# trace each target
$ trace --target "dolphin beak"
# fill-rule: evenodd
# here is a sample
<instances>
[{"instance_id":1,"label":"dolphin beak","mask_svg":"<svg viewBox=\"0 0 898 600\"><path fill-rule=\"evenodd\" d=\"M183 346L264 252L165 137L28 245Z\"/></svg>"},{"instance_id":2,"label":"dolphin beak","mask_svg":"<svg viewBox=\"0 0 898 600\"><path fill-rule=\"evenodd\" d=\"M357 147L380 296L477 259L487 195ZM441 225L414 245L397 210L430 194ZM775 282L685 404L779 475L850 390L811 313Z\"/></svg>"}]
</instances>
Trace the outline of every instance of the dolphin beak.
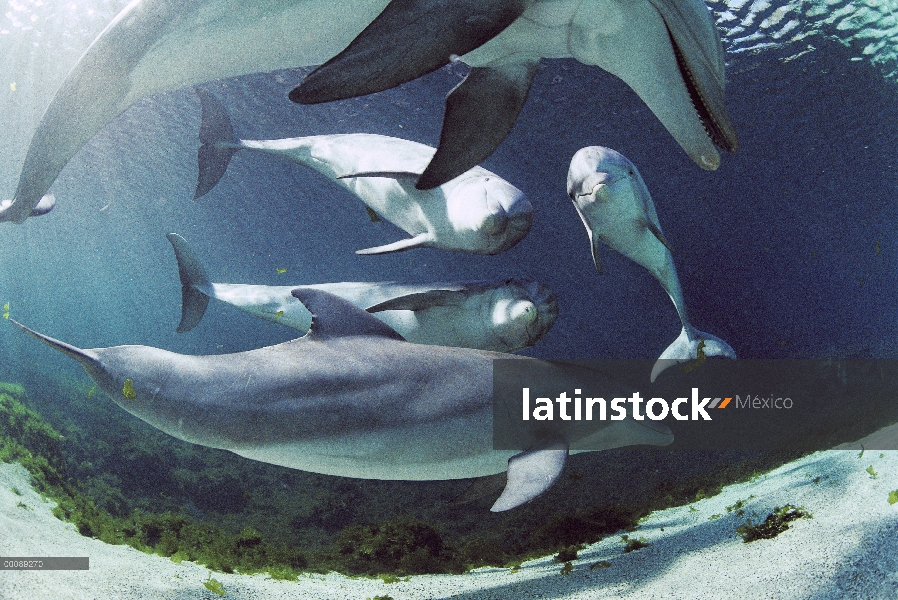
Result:
<instances>
[{"instance_id":1,"label":"dolphin beak","mask_svg":"<svg viewBox=\"0 0 898 600\"><path fill-rule=\"evenodd\" d=\"M680 0L649 0L661 15L668 30L679 70L689 93L690 99L708 136L714 144L731 153L738 149L738 141L735 128L727 112L725 103L724 50L713 20L704 2L684 2ZM689 154L694 161L707 170L714 170L720 165L720 156L715 150L713 154Z\"/></svg>"}]
</instances>

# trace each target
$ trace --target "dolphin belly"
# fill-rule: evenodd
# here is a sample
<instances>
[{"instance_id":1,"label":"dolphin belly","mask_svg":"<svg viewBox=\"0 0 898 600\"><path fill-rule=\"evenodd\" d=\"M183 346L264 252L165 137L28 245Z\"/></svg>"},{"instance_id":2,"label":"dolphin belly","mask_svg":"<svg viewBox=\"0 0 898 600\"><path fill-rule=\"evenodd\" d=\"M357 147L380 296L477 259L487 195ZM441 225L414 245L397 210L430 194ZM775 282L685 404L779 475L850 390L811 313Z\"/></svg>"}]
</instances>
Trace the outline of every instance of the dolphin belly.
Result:
<instances>
[{"instance_id":1,"label":"dolphin belly","mask_svg":"<svg viewBox=\"0 0 898 600\"><path fill-rule=\"evenodd\" d=\"M329 475L367 479L421 481L459 479L492 475L506 471L509 458L517 452L492 450L492 408L487 407L471 415L413 426L372 431L320 440L283 444L258 445L252 447L230 448L237 454L247 458L291 468Z\"/></svg>"}]
</instances>

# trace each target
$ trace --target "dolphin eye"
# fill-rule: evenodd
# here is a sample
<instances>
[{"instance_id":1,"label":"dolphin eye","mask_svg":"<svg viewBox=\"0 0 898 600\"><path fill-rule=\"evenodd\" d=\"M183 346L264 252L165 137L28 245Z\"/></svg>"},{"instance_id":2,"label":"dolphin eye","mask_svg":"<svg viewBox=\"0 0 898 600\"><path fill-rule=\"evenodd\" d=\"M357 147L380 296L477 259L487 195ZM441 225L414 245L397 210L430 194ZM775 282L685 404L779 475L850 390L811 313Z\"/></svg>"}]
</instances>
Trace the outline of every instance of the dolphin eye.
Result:
<instances>
[{"instance_id":1,"label":"dolphin eye","mask_svg":"<svg viewBox=\"0 0 898 600\"><path fill-rule=\"evenodd\" d=\"M569 196L573 202L574 201L576 200L574 192L570 192L569 195Z\"/></svg>"},{"instance_id":2,"label":"dolphin eye","mask_svg":"<svg viewBox=\"0 0 898 600\"><path fill-rule=\"evenodd\" d=\"M629 171L629 175L632 176L636 175L635 174L633 170L631 168Z\"/></svg>"}]
</instances>

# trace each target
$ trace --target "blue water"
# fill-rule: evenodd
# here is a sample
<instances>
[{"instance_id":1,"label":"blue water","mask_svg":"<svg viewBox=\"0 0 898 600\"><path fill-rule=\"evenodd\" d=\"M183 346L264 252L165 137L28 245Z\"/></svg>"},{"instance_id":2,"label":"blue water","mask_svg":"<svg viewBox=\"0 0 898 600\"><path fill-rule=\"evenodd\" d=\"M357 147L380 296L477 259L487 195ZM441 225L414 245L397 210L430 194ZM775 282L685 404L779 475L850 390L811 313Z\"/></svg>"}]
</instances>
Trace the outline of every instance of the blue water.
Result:
<instances>
[{"instance_id":1,"label":"blue water","mask_svg":"<svg viewBox=\"0 0 898 600\"><path fill-rule=\"evenodd\" d=\"M238 153L220 184L201 201L194 201L199 101L190 89L142 100L109 125L73 158L53 187L59 206L48 216L0 226L0 304L10 302L10 315L35 329L81 347L143 344L196 355L258 348L295 337L295 332L214 302L199 327L187 334L174 333L180 316L180 283L166 232L180 232L203 260L213 281L281 285L335 281L441 281L524 276L548 284L559 296L560 316L551 333L527 354L550 358L654 358L678 335L680 326L671 302L647 271L610 250L603 253L604 276L594 271L587 236L565 192L568 160L580 147L600 144L619 150L637 165L651 192L665 233L675 249L675 261L694 325L727 340L743 358L898 356L898 239L898 86L896 82L894 1L866 8L850 3L713 3L725 32L728 66L728 105L741 145L713 174L698 170L634 93L612 76L570 60L543 61L527 103L511 135L483 165L528 193L535 209L532 231L518 246L498 256L476 256L422 249L388 256L356 256L354 250L391 242L406 235L386 222L372 223L359 200L298 164L255 153ZM237 135L250 140L333 133L380 133L432 144L438 140L444 96L464 75L462 67L449 68L376 96L311 107L291 104L285 95L308 70L297 69L205 84L228 106ZM31 132L53 90L83 48L124 3L103 1L91 10L21 4L0 25L0 125L6 133L0 148L0 195L11 196ZM0 379L39 388L45 380L89 382L79 366L6 325L0 328ZM586 506L591 499L549 494L544 505ZM601 456L578 456L577 469L597 471ZM134 418L108 404L119 420ZM414 497L395 505L412 511Z\"/></svg>"}]
</instances>

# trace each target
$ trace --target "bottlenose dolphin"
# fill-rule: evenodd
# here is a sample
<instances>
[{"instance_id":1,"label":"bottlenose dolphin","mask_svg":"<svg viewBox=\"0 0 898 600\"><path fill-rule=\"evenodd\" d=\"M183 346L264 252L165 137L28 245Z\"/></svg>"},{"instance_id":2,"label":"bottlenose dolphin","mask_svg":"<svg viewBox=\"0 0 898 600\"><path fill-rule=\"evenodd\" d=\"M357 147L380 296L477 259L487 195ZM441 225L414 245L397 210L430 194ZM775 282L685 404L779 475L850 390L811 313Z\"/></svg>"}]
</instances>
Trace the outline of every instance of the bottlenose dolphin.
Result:
<instances>
[{"instance_id":1,"label":"bottlenose dolphin","mask_svg":"<svg viewBox=\"0 0 898 600\"><path fill-rule=\"evenodd\" d=\"M523 452L494 450L492 439L492 362L499 358L530 361L534 359L486 351L406 343L392 328L346 301L320 290L298 289L293 293L314 315L309 333L303 338L259 349L226 355L186 356L147 346L123 346L82 350L16 324L31 335L80 362L98 386L125 410L170 435L192 443L229 450L247 458L311 472L367 479L434 480L480 477L508 471L506 488L491 510L507 510L532 499L550 487L563 469L570 442L556 439ZM669 429L661 423L646 424L630 419L609 422L591 440L595 450L639 444L668 445L673 439Z\"/></svg>"},{"instance_id":2,"label":"bottlenose dolphin","mask_svg":"<svg viewBox=\"0 0 898 600\"><path fill-rule=\"evenodd\" d=\"M51 194L47 194L41 198L31 211L30 216L41 216L47 214L55 207L56 203L55 195ZM10 209L13 204L13 200L7 199L0 201L0 221L4 220L4 214Z\"/></svg>"},{"instance_id":3,"label":"bottlenose dolphin","mask_svg":"<svg viewBox=\"0 0 898 600\"><path fill-rule=\"evenodd\" d=\"M431 0L297 0L265 0L249 2L226 0L133 0L104 29L76 63L54 95L30 143L12 206L0 219L23 222L75 153L108 123L141 98L210 81L247 74L321 64L339 53L390 4L403 13L432 5ZM373 60L370 69L355 69L368 77L383 71L398 70L402 80L413 79L404 73L430 70L434 54L444 61L452 54L464 54L497 34L524 10L524 2L504 0L451 0L439 12L443 17L423 37L420 30L385 31L379 41L383 49L396 48L403 59L388 66Z\"/></svg>"},{"instance_id":4,"label":"bottlenose dolphin","mask_svg":"<svg viewBox=\"0 0 898 600\"><path fill-rule=\"evenodd\" d=\"M236 151L242 149L256 150L284 157L317 170L357 196L375 214L401 228L412 236L387 245L357 251L358 254L378 254L424 247L437 248L479 254L496 254L511 248L528 233L532 222L533 207L521 191L494 173L476 166L433 190L417 190L413 184L435 152L427 145L393 137L363 133L313 136L274 140L237 140L223 104L212 94L200 87L197 91L202 104L201 146L198 151L199 177L195 197L201 197L219 181Z\"/></svg>"},{"instance_id":5,"label":"bottlenose dolphin","mask_svg":"<svg viewBox=\"0 0 898 600\"><path fill-rule=\"evenodd\" d=\"M616 151L602 147L594 146L580 149L572 158L567 179L568 193L590 237L592 254L597 270L602 274L602 267L599 255L599 241L603 242L647 269L661 284L673 302L682 324L682 331L675 341L665 349L652 370L651 382L669 365L704 356L723 356L736 359L736 353L726 342L710 334L699 331L688 320L685 304L669 244L663 235L653 202L644 181L633 163Z\"/></svg>"},{"instance_id":6,"label":"bottlenose dolphin","mask_svg":"<svg viewBox=\"0 0 898 600\"><path fill-rule=\"evenodd\" d=\"M174 249L182 285L182 319L176 331L187 332L197 325L204 314L210 297L225 302L258 317L306 332L312 323L312 314L290 293L295 289L318 289L334 294L369 312L398 332L403 338L412 343L471 348L501 352L511 352L535 345L554 325L558 312L556 295L546 286L533 281L516 279L439 284L418 284L347 282L299 286L275 286L213 283L183 237L171 232L167 237Z\"/></svg>"},{"instance_id":7,"label":"bottlenose dolphin","mask_svg":"<svg viewBox=\"0 0 898 600\"><path fill-rule=\"evenodd\" d=\"M623 80L638 94L686 152L703 169L714 170L721 160L714 143L728 151L737 150L737 137L725 107L724 54L719 33L703 0L539 0L526 2L526 10L496 37L456 59L474 68L465 80L449 93L438 151L417 184L421 190L438 186L487 158L507 136L524 104L541 58L574 58L586 65L596 65ZM391 36L422 29L423 14L403 9L395 1L342 52L311 73L289 96L296 102L308 104L331 101L387 89L427 72L392 69L394 62L403 62L402 47L392 52L383 41ZM426 69L447 64L454 58L443 52L440 63L426 63ZM521 2L507 0L507 6L519 11ZM366 75L373 71L384 75L373 78Z\"/></svg>"}]
</instances>

